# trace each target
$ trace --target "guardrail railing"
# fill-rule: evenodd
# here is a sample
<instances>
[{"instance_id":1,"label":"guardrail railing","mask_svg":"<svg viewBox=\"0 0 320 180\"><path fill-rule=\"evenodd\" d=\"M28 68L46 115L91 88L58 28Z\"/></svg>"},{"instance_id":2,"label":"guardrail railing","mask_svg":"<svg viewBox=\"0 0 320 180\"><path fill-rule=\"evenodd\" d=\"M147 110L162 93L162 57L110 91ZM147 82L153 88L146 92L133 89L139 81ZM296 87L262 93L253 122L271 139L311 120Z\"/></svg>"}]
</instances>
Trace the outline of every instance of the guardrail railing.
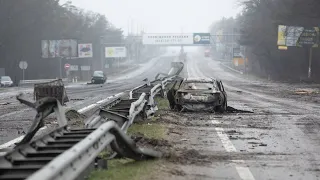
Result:
<instances>
[{"instance_id":1,"label":"guardrail railing","mask_svg":"<svg viewBox=\"0 0 320 180\"><path fill-rule=\"evenodd\" d=\"M58 79L38 79L36 80L20 80L19 85L19 86L30 85L41 83L45 83L57 80ZM63 78L62 81L64 82L68 82L68 78Z\"/></svg>"},{"instance_id":2,"label":"guardrail railing","mask_svg":"<svg viewBox=\"0 0 320 180\"><path fill-rule=\"evenodd\" d=\"M139 114L144 114L149 115L153 113L157 110L156 104L154 101L155 96L161 91L165 94L165 89L171 79L164 79L162 82L156 81L145 84L133 89L129 94L130 99L124 99L124 93L121 93L106 102L105 101L97 102L97 104L108 103L102 107L98 116L92 116L86 125L86 128L73 130L65 125L65 111L62 112L59 103L55 102L48 103L42 99L37 103L24 102L37 110L40 116L36 118L29 132L29 138L24 138L23 142L18 144L15 148L4 156L0 157L0 179L26 179L31 180L44 179L42 180L64 179L69 180L76 179L88 173L88 167L91 167L99 153L107 147L120 156L134 159L135 160L142 160L152 158L159 158L162 154L156 151L149 149L139 149L135 144L126 134L127 130ZM32 141L31 140L33 136L42 125L43 115L47 116L53 112L57 113L61 127L54 130Z\"/></svg>"},{"instance_id":3,"label":"guardrail railing","mask_svg":"<svg viewBox=\"0 0 320 180\"><path fill-rule=\"evenodd\" d=\"M133 122L136 116L142 112L147 101L144 92L137 101L129 102L130 106L128 110L128 119L122 129L113 121L109 121L105 122L96 129L89 128L72 130L67 126L63 126L66 122L65 112L61 110L60 105L57 100L53 101L53 98L42 99L34 104L21 99L20 101L36 109L40 116L37 116L28 133L29 138L24 138L23 142L18 145L4 156L0 158L0 179L23 179L36 180L41 179L45 180L58 179L64 179L68 180L77 179L80 175L83 176L87 169L94 163L95 159L101 151L110 146L112 150L121 156L138 160L161 157L161 153L148 149L143 149L137 148L134 142L125 133L127 129ZM33 141L30 141L37 130L41 127L43 118L54 112L56 112L61 122L62 127L40 137ZM115 99L108 104L109 108L125 100Z\"/></svg>"}]
</instances>

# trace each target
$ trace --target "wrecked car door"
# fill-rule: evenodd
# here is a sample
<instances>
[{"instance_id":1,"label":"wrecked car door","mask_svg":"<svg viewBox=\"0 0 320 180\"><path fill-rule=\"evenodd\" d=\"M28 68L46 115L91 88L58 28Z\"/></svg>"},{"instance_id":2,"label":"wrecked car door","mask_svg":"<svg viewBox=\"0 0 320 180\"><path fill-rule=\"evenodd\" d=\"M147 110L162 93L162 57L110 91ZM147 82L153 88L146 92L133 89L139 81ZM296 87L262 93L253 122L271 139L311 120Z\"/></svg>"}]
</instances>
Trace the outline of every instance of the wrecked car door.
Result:
<instances>
[{"instance_id":1,"label":"wrecked car door","mask_svg":"<svg viewBox=\"0 0 320 180\"><path fill-rule=\"evenodd\" d=\"M224 87L221 80L219 80L218 82L217 80L217 85L220 92L221 92L220 94L221 100L220 105L216 107L216 111L220 112L221 113L225 112L227 109L227 95L225 91Z\"/></svg>"},{"instance_id":2,"label":"wrecked car door","mask_svg":"<svg viewBox=\"0 0 320 180\"><path fill-rule=\"evenodd\" d=\"M177 91L180 87L180 86L183 81L184 80L176 80L170 89L167 93L167 97L170 105L170 108L173 109L175 108L175 96Z\"/></svg>"}]
</instances>

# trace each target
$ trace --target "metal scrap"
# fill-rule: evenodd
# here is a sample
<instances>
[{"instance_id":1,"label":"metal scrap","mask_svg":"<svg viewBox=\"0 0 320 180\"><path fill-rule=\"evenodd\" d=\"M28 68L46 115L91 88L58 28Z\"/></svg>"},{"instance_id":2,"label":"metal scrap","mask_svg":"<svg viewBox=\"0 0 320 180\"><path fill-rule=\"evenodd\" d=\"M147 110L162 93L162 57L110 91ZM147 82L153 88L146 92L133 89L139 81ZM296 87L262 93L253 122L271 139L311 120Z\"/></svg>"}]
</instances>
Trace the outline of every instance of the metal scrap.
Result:
<instances>
[{"instance_id":1,"label":"metal scrap","mask_svg":"<svg viewBox=\"0 0 320 180\"><path fill-rule=\"evenodd\" d=\"M66 93L66 89L65 88L62 79L58 79L53 81L44 83L34 84L34 99L37 100L41 99L45 97L52 97L58 99L61 104L64 104L69 101L69 99Z\"/></svg>"}]
</instances>

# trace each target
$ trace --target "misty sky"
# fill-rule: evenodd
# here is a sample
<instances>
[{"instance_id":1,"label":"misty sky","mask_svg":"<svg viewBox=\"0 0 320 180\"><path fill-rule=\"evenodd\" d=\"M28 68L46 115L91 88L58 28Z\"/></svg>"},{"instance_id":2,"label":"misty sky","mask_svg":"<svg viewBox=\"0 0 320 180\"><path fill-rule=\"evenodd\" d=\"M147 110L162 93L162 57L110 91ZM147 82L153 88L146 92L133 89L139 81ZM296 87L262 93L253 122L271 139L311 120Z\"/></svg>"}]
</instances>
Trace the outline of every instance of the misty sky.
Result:
<instances>
[{"instance_id":1,"label":"misty sky","mask_svg":"<svg viewBox=\"0 0 320 180\"><path fill-rule=\"evenodd\" d=\"M109 21L117 27L122 28L127 35L128 29L131 31L137 32L137 25L140 32L143 26L147 33L181 33L182 30L184 33L201 32L207 32L209 27L212 22L218 20L224 16L226 17L235 16L239 10L237 6L237 0L72 0L73 4L81 8L105 14Z\"/></svg>"}]
</instances>

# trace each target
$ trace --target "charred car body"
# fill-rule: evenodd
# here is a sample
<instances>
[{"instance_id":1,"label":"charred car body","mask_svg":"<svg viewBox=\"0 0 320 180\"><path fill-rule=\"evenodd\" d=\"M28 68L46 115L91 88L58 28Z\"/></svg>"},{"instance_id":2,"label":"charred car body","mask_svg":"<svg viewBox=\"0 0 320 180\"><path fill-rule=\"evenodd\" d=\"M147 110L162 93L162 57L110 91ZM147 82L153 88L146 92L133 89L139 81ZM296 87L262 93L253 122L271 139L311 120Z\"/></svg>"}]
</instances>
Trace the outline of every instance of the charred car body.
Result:
<instances>
[{"instance_id":1,"label":"charred car body","mask_svg":"<svg viewBox=\"0 0 320 180\"><path fill-rule=\"evenodd\" d=\"M179 111L187 110L188 111L209 111L220 112L222 113L226 111L227 107L227 95L222 84L221 80L214 79L208 78L188 78L184 79L180 78L180 79L175 80L171 88L168 92L167 96L170 103L171 109L175 109Z\"/></svg>"}]
</instances>

